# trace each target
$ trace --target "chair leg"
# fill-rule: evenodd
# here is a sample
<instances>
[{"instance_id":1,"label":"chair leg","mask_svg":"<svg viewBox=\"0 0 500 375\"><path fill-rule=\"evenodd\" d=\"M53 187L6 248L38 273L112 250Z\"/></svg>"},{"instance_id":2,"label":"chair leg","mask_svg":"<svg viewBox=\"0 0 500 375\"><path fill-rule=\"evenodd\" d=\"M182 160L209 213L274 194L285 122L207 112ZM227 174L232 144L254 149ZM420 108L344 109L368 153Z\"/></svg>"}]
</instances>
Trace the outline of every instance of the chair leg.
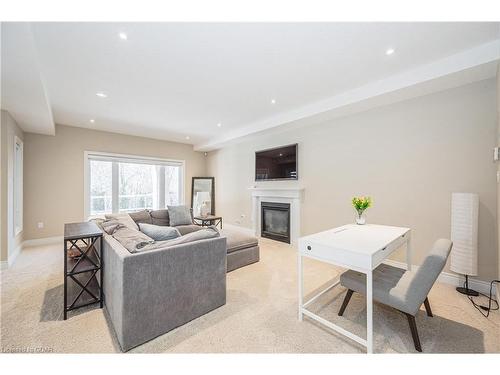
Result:
<instances>
[{"instance_id":1,"label":"chair leg","mask_svg":"<svg viewBox=\"0 0 500 375\"><path fill-rule=\"evenodd\" d=\"M432 311L430 305L428 298L426 297L425 301L424 299L424 304L427 314L429 317L433 317Z\"/></svg>"},{"instance_id":2,"label":"chair leg","mask_svg":"<svg viewBox=\"0 0 500 375\"><path fill-rule=\"evenodd\" d=\"M349 289L348 289L341 307L338 313L338 316L342 316L351 298L354 291Z\"/></svg>"},{"instance_id":3,"label":"chair leg","mask_svg":"<svg viewBox=\"0 0 500 375\"><path fill-rule=\"evenodd\" d=\"M405 313L407 317L411 332L414 343L415 348L418 352L422 352L422 350L419 338L416 324L415 317L409 314Z\"/></svg>"}]
</instances>

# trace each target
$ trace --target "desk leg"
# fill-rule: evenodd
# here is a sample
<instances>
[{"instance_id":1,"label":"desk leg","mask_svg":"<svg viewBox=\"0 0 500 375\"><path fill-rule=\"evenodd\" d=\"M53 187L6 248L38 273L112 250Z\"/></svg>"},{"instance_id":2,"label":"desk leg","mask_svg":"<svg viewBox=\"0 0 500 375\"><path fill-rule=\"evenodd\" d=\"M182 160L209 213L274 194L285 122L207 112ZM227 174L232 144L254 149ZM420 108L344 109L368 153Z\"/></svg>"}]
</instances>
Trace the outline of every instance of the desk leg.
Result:
<instances>
[{"instance_id":1,"label":"desk leg","mask_svg":"<svg viewBox=\"0 0 500 375\"><path fill-rule=\"evenodd\" d=\"M367 285L367 291L366 295L367 311L367 353L373 353L373 295L372 297L373 289L373 273L371 270L366 273Z\"/></svg>"},{"instance_id":2,"label":"desk leg","mask_svg":"<svg viewBox=\"0 0 500 375\"><path fill-rule=\"evenodd\" d=\"M411 271L412 265L412 256L411 241L411 237L408 233L408 237L409 236L406 243L406 254L407 270Z\"/></svg>"},{"instance_id":3,"label":"desk leg","mask_svg":"<svg viewBox=\"0 0 500 375\"><path fill-rule=\"evenodd\" d=\"M303 271L302 256L299 251L298 254L298 320L301 321L303 320L302 305L303 307Z\"/></svg>"}]
</instances>

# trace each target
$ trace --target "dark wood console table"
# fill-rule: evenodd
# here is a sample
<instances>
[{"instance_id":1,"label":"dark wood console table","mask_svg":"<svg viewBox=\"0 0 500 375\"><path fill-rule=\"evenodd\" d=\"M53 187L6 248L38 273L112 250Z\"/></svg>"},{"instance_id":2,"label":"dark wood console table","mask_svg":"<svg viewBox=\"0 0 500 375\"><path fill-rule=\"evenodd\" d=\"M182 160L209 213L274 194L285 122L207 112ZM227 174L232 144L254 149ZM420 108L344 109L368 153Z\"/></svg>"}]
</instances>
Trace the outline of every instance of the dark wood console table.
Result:
<instances>
[{"instance_id":1,"label":"dark wood console table","mask_svg":"<svg viewBox=\"0 0 500 375\"><path fill-rule=\"evenodd\" d=\"M80 223L75 223L65 224L64 229L64 320L66 320L68 311L96 303L100 303L100 307L103 308L103 233L95 223L91 222L84 222Z\"/></svg>"},{"instance_id":2,"label":"dark wood console table","mask_svg":"<svg viewBox=\"0 0 500 375\"><path fill-rule=\"evenodd\" d=\"M209 215L205 216L197 216L193 217L195 224L205 227L206 226L212 226L210 225L216 226L220 225L220 229L222 229L222 217L220 216Z\"/></svg>"}]
</instances>

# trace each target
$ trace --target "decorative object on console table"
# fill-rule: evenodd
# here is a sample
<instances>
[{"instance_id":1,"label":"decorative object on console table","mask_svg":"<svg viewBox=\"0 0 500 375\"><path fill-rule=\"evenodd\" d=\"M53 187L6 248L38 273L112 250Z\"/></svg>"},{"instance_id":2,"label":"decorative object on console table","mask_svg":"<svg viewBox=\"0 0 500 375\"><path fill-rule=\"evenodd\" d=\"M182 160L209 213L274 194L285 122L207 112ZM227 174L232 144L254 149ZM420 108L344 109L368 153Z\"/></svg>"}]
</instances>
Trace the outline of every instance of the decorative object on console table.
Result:
<instances>
[{"instance_id":1,"label":"decorative object on console table","mask_svg":"<svg viewBox=\"0 0 500 375\"><path fill-rule=\"evenodd\" d=\"M364 216L364 211L372 205L372 201L370 197L366 197L362 196L363 197L354 197L352 200L352 204L356 211L357 211L356 224L360 225L364 225L366 223L366 219Z\"/></svg>"},{"instance_id":2,"label":"decorative object on console table","mask_svg":"<svg viewBox=\"0 0 500 375\"><path fill-rule=\"evenodd\" d=\"M222 229L222 217L213 215L208 215L204 216L194 216L193 219L195 223L195 224L199 225L203 227L210 226L214 225L212 226L218 227L216 226L220 225L220 229Z\"/></svg>"},{"instance_id":3,"label":"decorative object on console table","mask_svg":"<svg viewBox=\"0 0 500 375\"><path fill-rule=\"evenodd\" d=\"M214 216L215 212L215 177L192 177L192 186L191 207L193 211L193 216L205 216L209 214Z\"/></svg>"},{"instance_id":4,"label":"decorative object on console table","mask_svg":"<svg viewBox=\"0 0 500 375\"><path fill-rule=\"evenodd\" d=\"M64 314L64 320L66 320L68 311L96 303L100 303L100 307L103 308L103 259L102 255L103 247L103 233L95 223L91 222L84 222L80 223L75 223L65 224L64 229L64 304L63 308ZM76 251L79 255L75 256Z\"/></svg>"},{"instance_id":5,"label":"decorative object on console table","mask_svg":"<svg viewBox=\"0 0 500 375\"><path fill-rule=\"evenodd\" d=\"M456 290L461 293L471 296L479 296L477 291L469 289L468 276L477 276L478 238L478 226L479 198L477 194L469 193L452 193L451 226L451 239L453 242L451 257L450 269L454 272L465 275L465 282L464 287L457 287Z\"/></svg>"}]
</instances>

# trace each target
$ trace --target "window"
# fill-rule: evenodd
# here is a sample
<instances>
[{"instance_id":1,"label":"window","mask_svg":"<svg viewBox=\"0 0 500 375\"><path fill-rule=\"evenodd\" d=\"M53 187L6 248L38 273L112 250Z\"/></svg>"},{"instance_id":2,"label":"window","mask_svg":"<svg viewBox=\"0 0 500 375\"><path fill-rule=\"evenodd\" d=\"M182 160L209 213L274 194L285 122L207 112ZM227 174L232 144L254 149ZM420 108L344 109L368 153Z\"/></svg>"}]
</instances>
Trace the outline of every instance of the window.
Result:
<instances>
[{"instance_id":1,"label":"window","mask_svg":"<svg viewBox=\"0 0 500 375\"><path fill-rule=\"evenodd\" d=\"M101 215L107 213L130 212L145 209L157 209L164 208L168 205L178 205L184 203L183 189L184 162L167 160L98 153L86 152L86 159L86 216Z\"/></svg>"},{"instance_id":2,"label":"window","mask_svg":"<svg viewBox=\"0 0 500 375\"><path fill-rule=\"evenodd\" d=\"M13 209L14 216L13 220L14 224L14 236L17 236L23 229L23 143L18 137L14 137L14 147L13 180L13 193L14 211Z\"/></svg>"}]
</instances>

